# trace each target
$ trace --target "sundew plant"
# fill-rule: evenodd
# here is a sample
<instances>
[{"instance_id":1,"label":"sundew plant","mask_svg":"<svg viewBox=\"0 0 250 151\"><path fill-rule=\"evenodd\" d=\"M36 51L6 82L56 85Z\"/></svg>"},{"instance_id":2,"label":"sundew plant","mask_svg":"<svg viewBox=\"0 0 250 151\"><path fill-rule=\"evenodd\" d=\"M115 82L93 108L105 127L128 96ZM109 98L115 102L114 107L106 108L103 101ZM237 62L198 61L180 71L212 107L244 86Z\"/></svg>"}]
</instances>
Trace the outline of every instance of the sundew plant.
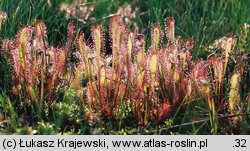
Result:
<instances>
[{"instance_id":1,"label":"sundew plant","mask_svg":"<svg viewBox=\"0 0 250 151\"><path fill-rule=\"evenodd\" d=\"M144 3L139 1L121 5L117 12L101 19L105 22L99 23L94 15L96 10L100 7L97 2L74 1L71 5L64 2L58 6L59 15L66 14L65 20L72 20L69 22L65 21L65 34L64 42L56 45L52 45L49 31L58 31L57 27L51 26L42 19L38 19L19 27L15 37L1 38L1 73L7 81L1 89L0 98L0 133L33 134L56 134L60 133L77 134L197 134L244 134L250 132L250 66L249 46L249 27L247 23L238 26L240 32L232 33L227 33L207 46L203 45L198 45L193 35L189 38L178 35L180 27L173 16L162 17L152 21L147 30L140 27L143 22L136 22L136 14L140 14L138 6ZM0 11L0 28L2 34L7 29L6 25L10 20L6 12ZM54 2L46 2L47 8L52 9ZM205 52L203 56L197 57L197 51ZM78 16L78 12L86 14ZM146 30L146 34L142 33Z\"/></svg>"}]
</instances>

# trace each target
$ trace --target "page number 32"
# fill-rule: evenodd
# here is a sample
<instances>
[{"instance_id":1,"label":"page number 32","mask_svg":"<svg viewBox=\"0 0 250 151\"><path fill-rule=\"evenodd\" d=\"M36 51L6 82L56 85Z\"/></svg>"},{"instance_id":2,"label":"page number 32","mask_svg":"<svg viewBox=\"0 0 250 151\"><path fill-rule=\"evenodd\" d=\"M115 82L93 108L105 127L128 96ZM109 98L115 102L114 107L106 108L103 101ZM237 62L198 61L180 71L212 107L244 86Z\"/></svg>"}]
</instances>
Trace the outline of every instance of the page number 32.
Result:
<instances>
[{"instance_id":1,"label":"page number 32","mask_svg":"<svg viewBox=\"0 0 250 151\"><path fill-rule=\"evenodd\" d=\"M246 146L247 148L246 143L246 139L235 139L235 143L233 147L240 147L238 148L243 147L245 148Z\"/></svg>"}]
</instances>

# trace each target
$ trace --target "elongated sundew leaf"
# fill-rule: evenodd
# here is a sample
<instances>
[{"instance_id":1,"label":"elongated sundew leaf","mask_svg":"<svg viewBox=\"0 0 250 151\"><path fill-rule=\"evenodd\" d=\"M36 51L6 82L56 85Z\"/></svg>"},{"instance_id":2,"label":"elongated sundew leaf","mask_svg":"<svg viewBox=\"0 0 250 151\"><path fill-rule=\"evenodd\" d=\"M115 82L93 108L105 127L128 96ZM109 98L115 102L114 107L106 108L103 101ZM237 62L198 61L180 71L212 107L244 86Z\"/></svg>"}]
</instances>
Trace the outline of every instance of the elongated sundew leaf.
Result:
<instances>
[{"instance_id":1,"label":"elongated sundew leaf","mask_svg":"<svg viewBox=\"0 0 250 151\"><path fill-rule=\"evenodd\" d=\"M225 60L223 58L215 56L210 56L208 59L208 60L210 63L212 68L211 68L213 72L213 78L215 82L214 83L214 91L217 96L216 103L217 104L221 104L223 100L222 95L223 97L223 84L225 75L225 71L223 70L225 70L224 66L225 64Z\"/></svg>"},{"instance_id":2,"label":"elongated sundew leaf","mask_svg":"<svg viewBox=\"0 0 250 151\"><path fill-rule=\"evenodd\" d=\"M97 105L96 102L97 104L95 96L95 91L94 84L92 82L88 82L87 85L87 96L91 106L94 110L97 110Z\"/></svg>"},{"instance_id":3,"label":"elongated sundew leaf","mask_svg":"<svg viewBox=\"0 0 250 151\"><path fill-rule=\"evenodd\" d=\"M129 84L131 75L131 71L132 57L131 59L133 45L134 37L133 39L133 34L132 31L129 35L127 43L126 59L127 76L126 82L127 81L125 89L125 92ZM127 93L126 91L125 93Z\"/></svg>"},{"instance_id":4,"label":"elongated sundew leaf","mask_svg":"<svg viewBox=\"0 0 250 151\"><path fill-rule=\"evenodd\" d=\"M100 66L101 56L101 51L103 51L104 47L105 41L103 33L103 29L98 25L93 26L91 27L92 33L91 31L94 47L94 48L97 54L97 63L98 67Z\"/></svg>"},{"instance_id":5,"label":"elongated sundew leaf","mask_svg":"<svg viewBox=\"0 0 250 151\"><path fill-rule=\"evenodd\" d=\"M48 84L48 91L51 91L53 87L54 88L58 83L57 84L58 80L58 79L62 73L62 72L64 69L66 61L66 58L65 53L62 48L58 48L54 50L53 49L50 51L53 51L52 57L53 57L52 69L53 73L52 77L49 83Z\"/></svg>"},{"instance_id":6,"label":"elongated sundew leaf","mask_svg":"<svg viewBox=\"0 0 250 151\"><path fill-rule=\"evenodd\" d=\"M46 60L46 56L47 54L46 49L48 48L47 39L46 26L43 22L39 21L37 23L36 21L34 32L35 30L34 40L33 38L32 47L33 45L31 52L32 50L32 71L31 71L32 83L38 87L38 81L40 82L38 78L37 78L39 73L40 73L41 79L41 94L40 92L41 97L40 100L43 100L44 94L45 80L47 73L47 65L48 61ZM38 53L40 53L42 57L42 62L40 63L38 63L38 59L39 55Z\"/></svg>"},{"instance_id":7,"label":"elongated sundew leaf","mask_svg":"<svg viewBox=\"0 0 250 151\"><path fill-rule=\"evenodd\" d=\"M154 91L154 87L156 79L154 78L156 78L156 74L158 65L158 55L155 53L151 56L150 61L150 68L151 78L152 82L151 80L151 85L152 91Z\"/></svg>"},{"instance_id":8,"label":"elongated sundew leaf","mask_svg":"<svg viewBox=\"0 0 250 151\"><path fill-rule=\"evenodd\" d=\"M131 32L129 35L128 39L127 48L127 54L128 60L132 61L131 60L131 56L133 47L134 37L133 33Z\"/></svg>"},{"instance_id":9,"label":"elongated sundew leaf","mask_svg":"<svg viewBox=\"0 0 250 151\"><path fill-rule=\"evenodd\" d=\"M238 89L239 82L240 78L239 80L240 77L238 73L234 73L231 78L230 83L229 101L229 108L231 113L236 113L235 110L236 105L240 102L240 99Z\"/></svg>"},{"instance_id":10,"label":"elongated sundew leaf","mask_svg":"<svg viewBox=\"0 0 250 151\"><path fill-rule=\"evenodd\" d=\"M115 49L113 48L114 46L114 40L115 40L117 35L116 34L117 30L119 26L124 26L122 22L122 20L120 16L114 16L110 19L109 26L109 35L111 39L110 38L112 45L112 49Z\"/></svg>"},{"instance_id":11,"label":"elongated sundew leaf","mask_svg":"<svg viewBox=\"0 0 250 151\"><path fill-rule=\"evenodd\" d=\"M31 41L33 30L33 28L31 27L25 27L19 31L18 36L16 40L17 42L17 46L10 51L14 54L11 55L17 55L12 57L15 62L14 63L14 69L15 69L18 76L19 85L22 84L24 84L23 88L25 88L25 91L22 92L28 93L25 95L27 95L29 100L34 101L36 100L36 93L34 88L37 80L34 80L34 76L33 74L34 68L32 62L33 64L32 50L31 45Z\"/></svg>"},{"instance_id":12,"label":"elongated sundew leaf","mask_svg":"<svg viewBox=\"0 0 250 151\"><path fill-rule=\"evenodd\" d=\"M130 72L131 68L130 70L131 67L130 67L132 63L132 53L134 38L134 36L132 32L127 31L124 36L125 36L125 38L123 42L122 46L121 50L122 49L121 55L122 55L121 57L123 61L123 62L126 66L127 71L128 70L127 72Z\"/></svg>"},{"instance_id":13,"label":"elongated sundew leaf","mask_svg":"<svg viewBox=\"0 0 250 151\"><path fill-rule=\"evenodd\" d=\"M109 29L110 39L112 44L113 62L113 67L116 66L118 66L120 63L120 57L119 55L122 47L123 39L124 41L124 36L126 32L126 29L124 25L120 16L113 16L110 21L109 25Z\"/></svg>"},{"instance_id":14,"label":"elongated sundew leaf","mask_svg":"<svg viewBox=\"0 0 250 151\"><path fill-rule=\"evenodd\" d=\"M136 56L136 60L139 65L143 60L144 59L145 47L145 39L144 35L138 35L136 38L135 42L135 46L136 52L137 53Z\"/></svg>"},{"instance_id":15,"label":"elongated sundew leaf","mask_svg":"<svg viewBox=\"0 0 250 151\"><path fill-rule=\"evenodd\" d=\"M100 84L98 85L103 86L105 84L106 76L105 66L102 66L99 71Z\"/></svg>"},{"instance_id":16,"label":"elongated sundew leaf","mask_svg":"<svg viewBox=\"0 0 250 151\"><path fill-rule=\"evenodd\" d=\"M80 51L80 52L82 56L82 57L86 70L87 77L91 80L91 68L89 64L88 57L89 54L88 53L86 54L85 46L84 35L83 33L79 35L78 40L78 44Z\"/></svg>"},{"instance_id":17,"label":"elongated sundew leaf","mask_svg":"<svg viewBox=\"0 0 250 151\"><path fill-rule=\"evenodd\" d=\"M27 35L28 37L27 33L28 35L27 30L29 29L25 28L23 29L22 29L20 37L20 43L18 48L20 61L21 61L21 64L23 71L26 71L25 51L26 44L28 43L28 39Z\"/></svg>"},{"instance_id":18,"label":"elongated sundew leaf","mask_svg":"<svg viewBox=\"0 0 250 151\"><path fill-rule=\"evenodd\" d=\"M46 54L47 56L46 47L46 28L45 24L41 22L37 22L35 28L35 35L33 44L34 44L35 49L40 49L42 51L42 55L41 70L41 91L40 95L41 95L40 99L42 102L44 98L45 84L45 79L47 74L46 65L47 67ZM34 64L36 67L36 61L34 58Z\"/></svg>"},{"instance_id":19,"label":"elongated sundew leaf","mask_svg":"<svg viewBox=\"0 0 250 151\"><path fill-rule=\"evenodd\" d=\"M150 63L150 70L151 74L156 74L158 61L158 57L156 53L155 53L151 56Z\"/></svg>"},{"instance_id":20,"label":"elongated sundew leaf","mask_svg":"<svg viewBox=\"0 0 250 151\"><path fill-rule=\"evenodd\" d=\"M187 52L181 51L179 55L180 56L180 60L182 64L182 68L184 71L187 66Z\"/></svg>"},{"instance_id":21,"label":"elongated sundew leaf","mask_svg":"<svg viewBox=\"0 0 250 151\"><path fill-rule=\"evenodd\" d=\"M110 19L109 28L110 39L112 44L111 44L113 51L116 51L115 44L115 40L117 35L116 34L121 23L121 18L119 16L115 16Z\"/></svg>"},{"instance_id":22,"label":"elongated sundew leaf","mask_svg":"<svg viewBox=\"0 0 250 151\"><path fill-rule=\"evenodd\" d=\"M106 72L104 66L102 66L99 68L98 75L99 89L100 89L99 94L100 100L100 104L103 109L105 107L102 105L106 104L103 102L105 101L104 98L105 93L104 90L106 78Z\"/></svg>"},{"instance_id":23,"label":"elongated sundew leaf","mask_svg":"<svg viewBox=\"0 0 250 151\"><path fill-rule=\"evenodd\" d=\"M154 50L158 49L162 38L162 34L163 36L160 25L157 23L155 23L152 28L151 31L151 46L153 49Z\"/></svg>"},{"instance_id":24,"label":"elongated sundew leaf","mask_svg":"<svg viewBox=\"0 0 250 151\"><path fill-rule=\"evenodd\" d=\"M170 17L166 19L165 22L165 28L166 36L170 42L174 42L175 40L175 21L173 17Z\"/></svg>"},{"instance_id":25,"label":"elongated sundew leaf","mask_svg":"<svg viewBox=\"0 0 250 151\"><path fill-rule=\"evenodd\" d=\"M192 93L193 89L192 86L191 79L187 79L186 85L187 83L186 88L187 89L183 92L186 92L184 100L185 98L185 101L190 101L192 97Z\"/></svg>"},{"instance_id":26,"label":"elongated sundew leaf","mask_svg":"<svg viewBox=\"0 0 250 151\"><path fill-rule=\"evenodd\" d=\"M21 59L20 61L19 53L18 49L15 48L10 50L11 56L11 60L13 68L17 77L20 77L22 72L21 71L21 67L22 69L21 64ZM21 81L20 82L21 84Z\"/></svg>"},{"instance_id":27,"label":"elongated sundew leaf","mask_svg":"<svg viewBox=\"0 0 250 151\"><path fill-rule=\"evenodd\" d=\"M47 39L46 29L47 31L45 24L42 22L38 21L35 26L35 30L34 45L35 49L45 49L44 46L45 48L47 44L46 37Z\"/></svg>"},{"instance_id":28,"label":"elongated sundew leaf","mask_svg":"<svg viewBox=\"0 0 250 151\"><path fill-rule=\"evenodd\" d=\"M212 65L214 73L214 76L216 77L214 77L217 82L218 80L219 85L220 84L223 82L224 74L224 69L225 69L224 67L225 63L223 59L219 57L218 58L214 58L210 59L210 61Z\"/></svg>"},{"instance_id":29,"label":"elongated sundew leaf","mask_svg":"<svg viewBox=\"0 0 250 151\"><path fill-rule=\"evenodd\" d=\"M25 81L27 84L31 84L32 82L32 78L31 76L27 76L31 74L32 68L33 67L31 63L32 63L31 45L31 37L33 32L33 28L31 27L26 27L19 31L18 36L18 54L21 63L22 71Z\"/></svg>"},{"instance_id":30,"label":"elongated sundew leaf","mask_svg":"<svg viewBox=\"0 0 250 151\"><path fill-rule=\"evenodd\" d=\"M117 28L116 35L116 36L114 40L114 44L112 45L114 45L113 54L113 62L115 66L120 65L120 58L121 60L120 56L122 47L123 40L126 38L124 36L126 31L124 26L120 26Z\"/></svg>"},{"instance_id":31,"label":"elongated sundew leaf","mask_svg":"<svg viewBox=\"0 0 250 151\"><path fill-rule=\"evenodd\" d=\"M40 96L41 94L41 99L39 100L43 101L44 97L45 85L46 71L46 56L45 51L42 55L41 71L41 92Z\"/></svg>"},{"instance_id":32,"label":"elongated sundew leaf","mask_svg":"<svg viewBox=\"0 0 250 151\"><path fill-rule=\"evenodd\" d=\"M174 68L173 75L174 82L177 83L180 79L180 73L178 69L177 64Z\"/></svg>"}]
</instances>

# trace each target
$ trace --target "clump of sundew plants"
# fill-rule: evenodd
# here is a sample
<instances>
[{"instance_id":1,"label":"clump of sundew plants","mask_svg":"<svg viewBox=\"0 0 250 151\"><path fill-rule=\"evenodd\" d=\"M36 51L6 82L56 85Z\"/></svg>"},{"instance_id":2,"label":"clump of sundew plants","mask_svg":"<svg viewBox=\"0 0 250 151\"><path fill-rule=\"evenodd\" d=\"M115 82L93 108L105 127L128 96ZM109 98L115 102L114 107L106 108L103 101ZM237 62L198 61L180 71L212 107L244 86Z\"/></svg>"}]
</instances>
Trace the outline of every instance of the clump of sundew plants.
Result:
<instances>
[{"instance_id":1,"label":"clump of sundew plants","mask_svg":"<svg viewBox=\"0 0 250 151\"><path fill-rule=\"evenodd\" d=\"M118 14L113 14L109 20L108 30L100 24L92 23L89 31L78 30L74 23L68 23L66 43L55 46L51 46L48 41L48 28L43 21L37 21L32 25L28 25L19 29L14 39L1 39L1 54L12 69L9 76L10 85L6 93L0 94L0 133L33 134L55 134L59 133L78 134L145 134L149 133L160 134L182 133L186 129L185 133L198 133L200 130L202 134L236 134L249 132L250 88L249 54L246 46L249 35L249 26L245 23L238 40L233 33L228 34L209 47L213 51L205 58L194 59L192 55L196 44L194 39L181 37L176 35L176 23L174 17L168 17L162 21L164 26L158 23L152 24L149 37L140 33L138 27L131 29L125 22L124 18ZM189 113L193 115L191 122L185 122ZM181 128L186 126L195 127L195 129ZM83 33L90 32L89 38ZM2 17L2 25L7 17Z\"/></svg>"}]
</instances>

